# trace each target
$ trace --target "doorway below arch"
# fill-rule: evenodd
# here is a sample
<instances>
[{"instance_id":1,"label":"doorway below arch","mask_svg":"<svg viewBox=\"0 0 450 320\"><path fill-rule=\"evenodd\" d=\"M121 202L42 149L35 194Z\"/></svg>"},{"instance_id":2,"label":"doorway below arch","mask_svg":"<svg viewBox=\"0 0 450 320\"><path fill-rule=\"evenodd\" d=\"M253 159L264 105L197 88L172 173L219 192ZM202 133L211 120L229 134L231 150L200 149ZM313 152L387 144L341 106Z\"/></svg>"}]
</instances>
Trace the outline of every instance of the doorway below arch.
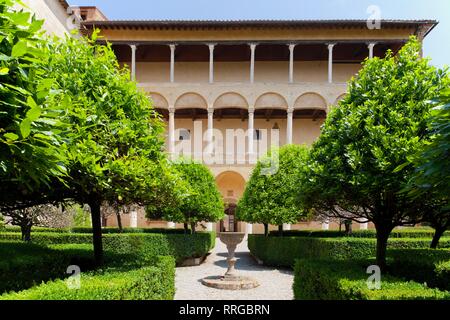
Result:
<instances>
[{"instance_id":1,"label":"doorway below arch","mask_svg":"<svg viewBox=\"0 0 450 320\"><path fill-rule=\"evenodd\" d=\"M245 179L238 173L234 171L226 171L219 174L216 178L216 182L219 190L223 198L225 205L225 218L219 222L216 226L216 232L222 232L226 231L231 232L243 232L246 230L245 223L238 221L235 217L236 208L237 204L243 193L245 188Z\"/></svg>"}]
</instances>

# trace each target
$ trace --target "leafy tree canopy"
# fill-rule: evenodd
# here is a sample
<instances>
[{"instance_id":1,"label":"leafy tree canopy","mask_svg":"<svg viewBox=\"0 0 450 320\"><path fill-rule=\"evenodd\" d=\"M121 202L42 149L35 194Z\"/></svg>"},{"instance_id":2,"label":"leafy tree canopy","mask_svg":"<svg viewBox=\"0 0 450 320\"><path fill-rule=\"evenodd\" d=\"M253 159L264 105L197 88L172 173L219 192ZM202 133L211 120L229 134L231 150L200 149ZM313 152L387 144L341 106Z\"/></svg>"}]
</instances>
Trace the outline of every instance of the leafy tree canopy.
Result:
<instances>
[{"instance_id":1,"label":"leafy tree canopy","mask_svg":"<svg viewBox=\"0 0 450 320\"><path fill-rule=\"evenodd\" d=\"M17 12L10 9L13 4L12 0L0 0L0 195L0 203L13 202L43 186L48 186L53 179L63 177L66 172L64 164L65 158L59 133L61 129L61 122L58 118L61 111L58 105L48 103L49 97L53 94L50 90L54 80L46 74L42 63L46 60L43 37L40 31L43 21L34 19L28 12Z\"/></svg>"},{"instance_id":2,"label":"leafy tree canopy","mask_svg":"<svg viewBox=\"0 0 450 320\"><path fill-rule=\"evenodd\" d=\"M67 167L69 178L60 189L55 188L53 192L62 192L55 197L63 199L72 199L80 203L87 203L91 208L93 229L98 243L94 247L98 261L101 250L100 208L102 201L117 202L124 204L145 204L157 201L171 200L172 184L166 175L167 161L163 152L162 122L152 107L145 93L139 90L135 82L130 81L129 70L120 68L115 55L110 45L98 45L95 32L92 39L76 39L68 38L63 41L48 44L46 52L48 56L45 68L48 76L55 79L53 89L59 93L51 97L49 103L62 106L64 113L61 117L67 128L62 134L66 142Z\"/></svg>"},{"instance_id":3,"label":"leafy tree canopy","mask_svg":"<svg viewBox=\"0 0 450 320\"><path fill-rule=\"evenodd\" d=\"M253 223L260 223L278 225L285 223L296 223L302 218L306 217L307 212L302 210L297 204L295 191L299 176L303 174L305 169L308 152L307 147L298 145L287 145L277 149L272 149L265 158L261 159L256 165L247 184L244 194L237 206L237 219ZM275 167L274 172L267 170L269 165Z\"/></svg>"},{"instance_id":4,"label":"leafy tree canopy","mask_svg":"<svg viewBox=\"0 0 450 320\"><path fill-rule=\"evenodd\" d=\"M224 217L224 206L222 197L217 187L214 177L211 172L205 165L196 162L190 159L180 158L173 165L181 180L177 184L182 192L179 196L180 198L178 204L163 208L159 207L160 211L156 214L161 214L165 220L189 224L193 227L193 231L195 231L195 225L200 222L216 222ZM153 207L152 210L147 209L147 215L154 217L155 211Z\"/></svg>"},{"instance_id":5,"label":"leafy tree canopy","mask_svg":"<svg viewBox=\"0 0 450 320\"><path fill-rule=\"evenodd\" d=\"M432 106L430 101L450 84L446 72L437 69L429 64L428 60L420 58L420 43L413 37L400 51L396 57L389 51L385 58L375 58L366 61L358 76L350 81L347 96L331 112L324 125L321 136L313 146L309 164L309 174L299 182L299 200L305 207L312 207L332 217L348 216L349 212L353 218L361 222L372 221L377 229L379 249L377 253L378 262L382 268L385 262L385 246L390 232L394 227L408 222L412 222L424 212L425 201L413 201L399 192L414 172L414 166L410 164L399 167L406 162L408 157L417 153L428 142L427 121Z\"/></svg>"},{"instance_id":6,"label":"leafy tree canopy","mask_svg":"<svg viewBox=\"0 0 450 320\"><path fill-rule=\"evenodd\" d=\"M416 170L404 191L414 199L426 197L433 205L425 213L423 219L431 225L436 231L431 244L431 248L436 248L440 238L446 230L450 229L450 208L449 204L450 190L450 89L445 89L437 99L433 101L435 106L432 110L429 120L429 132L431 139L429 143L415 155L410 158L410 162L416 166Z\"/></svg>"}]
</instances>

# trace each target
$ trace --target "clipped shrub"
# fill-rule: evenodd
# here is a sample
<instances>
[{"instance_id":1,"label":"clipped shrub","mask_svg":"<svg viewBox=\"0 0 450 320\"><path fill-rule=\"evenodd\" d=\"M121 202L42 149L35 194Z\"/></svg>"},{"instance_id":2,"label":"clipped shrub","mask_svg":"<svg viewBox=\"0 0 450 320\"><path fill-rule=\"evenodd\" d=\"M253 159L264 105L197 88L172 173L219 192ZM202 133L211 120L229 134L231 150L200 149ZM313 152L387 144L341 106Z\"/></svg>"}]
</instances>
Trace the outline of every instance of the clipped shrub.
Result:
<instances>
[{"instance_id":1,"label":"clipped shrub","mask_svg":"<svg viewBox=\"0 0 450 320\"><path fill-rule=\"evenodd\" d=\"M0 296L0 300L169 300L173 299L175 291L175 262L173 257L159 257L154 266L132 270L110 269L103 270L90 273L81 273L80 289L69 289L65 280L58 280L45 283L30 289L16 293L5 294Z\"/></svg>"},{"instance_id":2,"label":"clipped shrub","mask_svg":"<svg viewBox=\"0 0 450 320\"><path fill-rule=\"evenodd\" d=\"M123 228L122 231L117 228L111 227L102 228L102 233L105 234L128 233L152 233L175 234L183 234L185 233L184 229L180 229L158 228ZM75 228L71 228L68 232L77 233L88 233L92 234L92 228L86 227L79 227Z\"/></svg>"},{"instance_id":3,"label":"clipped shrub","mask_svg":"<svg viewBox=\"0 0 450 320\"><path fill-rule=\"evenodd\" d=\"M53 250L40 245L30 243L5 241L0 241L0 293L13 290L22 290L45 281L58 278L63 278L67 276L66 272L68 265L78 265L84 271L93 269L92 256L92 248L90 251L86 246L82 247L72 248L72 250Z\"/></svg>"},{"instance_id":4,"label":"clipped shrub","mask_svg":"<svg viewBox=\"0 0 450 320\"><path fill-rule=\"evenodd\" d=\"M369 289L367 283L368 273L367 275L365 266L371 265L367 262L356 261L318 260L300 259L296 261L294 271L295 274L293 287L295 299L310 300L439 300L450 299L450 293L430 288L425 285L410 281L406 281L390 276L382 276L381 281L381 289Z\"/></svg>"},{"instance_id":5,"label":"clipped shrub","mask_svg":"<svg viewBox=\"0 0 450 320\"><path fill-rule=\"evenodd\" d=\"M351 237L358 238L376 238L376 234L375 230L354 230L351 234L347 234L343 231L333 230L289 230L287 231L283 231L282 236L314 237L327 238ZM432 229L426 228L408 228L406 229L396 229L392 231L389 237L392 238L432 238L435 231ZM270 232L270 236L280 236L280 232L275 230ZM450 237L450 232L446 232L443 236L446 237Z\"/></svg>"},{"instance_id":6,"label":"clipped shrub","mask_svg":"<svg viewBox=\"0 0 450 320\"><path fill-rule=\"evenodd\" d=\"M103 244L104 250L116 255L115 259L121 259L126 262L133 260L137 263L151 261L158 255L169 255L175 257L177 264L187 258L204 256L215 246L215 232L199 232L195 234L174 234L150 233L103 234ZM85 233L51 233L39 232L32 235L32 242L36 244L46 245L63 244L91 244L93 235ZM20 240L20 234L16 233L0 233L0 240Z\"/></svg>"},{"instance_id":7,"label":"clipped shrub","mask_svg":"<svg viewBox=\"0 0 450 320\"><path fill-rule=\"evenodd\" d=\"M115 227L106 227L101 229L103 234L128 233L156 233L179 234L183 234L185 233L184 229L155 228L123 228L122 231ZM55 228L37 227L33 227L32 232L33 233L87 233L92 234L93 231L91 227L84 227L62 228ZM21 232L20 227L14 226L8 226L3 229L0 229L0 231L5 232Z\"/></svg>"},{"instance_id":8,"label":"clipped shrub","mask_svg":"<svg viewBox=\"0 0 450 320\"><path fill-rule=\"evenodd\" d=\"M388 251L389 265L389 272L396 276L422 283L426 283L429 287L435 287L444 290L450 290L450 250L444 249L439 250L433 249L399 249Z\"/></svg>"},{"instance_id":9,"label":"clipped shrub","mask_svg":"<svg viewBox=\"0 0 450 320\"><path fill-rule=\"evenodd\" d=\"M376 239L372 238L353 238L349 237L333 238L297 237L265 237L261 235L249 235L248 240L248 246L252 255L263 261L266 265L292 267L296 259L306 258L313 259L345 260L348 259L367 259L375 256L376 250ZM415 238L394 238L389 240L388 244L388 248L406 249L409 248L427 248L430 243L430 239ZM443 238L440 244L442 248L450 248L450 238Z\"/></svg>"},{"instance_id":10,"label":"clipped shrub","mask_svg":"<svg viewBox=\"0 0 450 320\"><path fill-rule=\"evenodd\" d=\"M56 228L38 227L33 227L31 231L33 233L37 232L56 233L63 233L72 231L69 229L71 228ZM3 230L0 231L5 232L21 232L21 228L18 226L11 226L7 225Z\"/></svg>"}]
</instances>

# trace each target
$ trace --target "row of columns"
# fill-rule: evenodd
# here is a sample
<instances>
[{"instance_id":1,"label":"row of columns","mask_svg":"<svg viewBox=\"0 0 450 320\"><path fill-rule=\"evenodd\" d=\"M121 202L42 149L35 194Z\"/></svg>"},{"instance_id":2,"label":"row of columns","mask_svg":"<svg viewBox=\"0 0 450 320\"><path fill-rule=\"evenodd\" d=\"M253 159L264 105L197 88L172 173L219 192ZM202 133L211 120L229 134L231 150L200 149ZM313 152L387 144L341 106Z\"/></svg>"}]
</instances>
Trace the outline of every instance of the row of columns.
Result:
<instances>
[{"instance_id":1,"label":"row of columns","mask_svg":"<svg viewBox=\"0 0 450 320\"><path fill-rule=\"evenodd\" d=\"M248 234L252 234L253 232L253 224L247 222L246 227L246 231L244 231ZM213 223L209 222L207 223L206 224L206 230L209 231L213 231ZM172 229L174 229L177 225L173 222L167 222L167 228ZM360 223L360 230L367 230L368 228L368 223ZM329 230L329 224L328 222L324 222L323 224L322 222L322 230ZM291 224L283 224L283 230L287 231L291 230ZM137 227L137 223L136 226L131 226L133 227Z\"/></svg>"},{"instance_id":2,"label":"row of columns","mask_svg":"<svg viewBox=\"0 0 450 320\"><path fill-rule=\"evenodd\" d=\"M175 108L171 107L169 110L168 136L169 140L168 150L171 155L175 149ZM248 151L249 155L254 153L254 114L255 110L252 106L248 110ZM293 144L293 117L294 109L288 109L287 113L286 144ZM208 134L207 138L207 142L213 142L214 116L214 109L210 108L208 110L207 124ZM213 146L210 143L209 146Z\"/></svg>"},{"instance_id":3,"label":"row of columns","mask_svg":"<svg viewBox=\"0 0 450 320\"><path fill-rule=\"evenodd\" d=\"M169 153L173 153L175 149L174 147L175 141L175 108L169 108ZM248 145L249 153L253 154L254 108L249 108L248 113ZM287 144L292 144L293 133L293 110L288 108L287 115ZM289 60L289 83L293 83L294 79L294 54L295 44L289 44L290 59ZM329 57L328 64L328 82L333 83L333 49L336 44L328 44ZM215 44L209 44L210 57L209 68L209 83L214 83L214 50ZM250 82L254 84L254 76L255 56L256 44L250 44L251 53L250 74ZM170 82L174 83L175 44L170 44L171 55L170 64ZM213 138L213 109L208 109L208 141L211 142ZM131 45L132 53L132 64L131 69L132 75L132 79L135 80L136 70L136 65L135 61L136 53L136 45ZM373 59L373 50L376 43L371 43L368 45L369 53L369 59ZM248 223L246 227L246 233L252 233L252 224ZM206 224L207 231L212 231L213 225L211 222ZM167 228L175 228L175 222L167 222ZM291 230L291 224L283 224L283 230ZM329 223L322 223L322 229L329 230ZM360 223L360 229L367 229L367 223Z\"/></svg>"},{"instance_id":4,"label":"row of columns","mask_svg":"<svg viewBox=\"0 0 450 320\"><path fill-rule=\"evenodd\" d=\"M360 229L361 230L367 230L368 228L368 223L366 222L364 223L359 223ZM327 221L322 223L322 230L329 230L329 222Z\"/></svg>"},{"instance_id":5,"label":"row of columns","mask_svg":"<svg viewBox=\"0 0 450 320\"><path fill-rule=\"evenodd\" d=\"M333 52L334 46L338 43L327 43L328 53L328 82L333 84ZM214 83L214 51L216 44L210 43L212 44L208 44L209 50L209 82L210 84ZM294 83L294 53L296 44L288 44L289 50L289 83ZM170 82L175 83L175 54L176 44L170 44ZM255 59L255 55L257 44L255 43L250 43L249 46L251 51L250 60L250 83L254 83ZM131 68L131 74L132 80L136 80L136 55L137 45L134 44L130 45L132 55ZM376 44L377 43L373 42L368 44L369 58L373 58L373 51Z\"/></svg>"}]
</instances>

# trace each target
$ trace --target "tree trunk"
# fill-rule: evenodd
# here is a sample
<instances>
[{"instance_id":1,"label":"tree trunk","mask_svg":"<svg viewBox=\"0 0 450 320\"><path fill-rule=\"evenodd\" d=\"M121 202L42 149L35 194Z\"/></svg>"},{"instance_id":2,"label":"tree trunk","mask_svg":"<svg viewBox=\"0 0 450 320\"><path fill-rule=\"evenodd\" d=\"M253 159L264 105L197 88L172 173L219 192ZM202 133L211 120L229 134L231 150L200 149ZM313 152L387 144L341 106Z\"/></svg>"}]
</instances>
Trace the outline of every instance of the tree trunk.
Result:
<instances>
[{"instance_id":1,"label":"tree trunk","mask_svg":"<svg viewBox=\"0 0 450 320\"><path fill-rule=\"evenodd\" d=\"M91 211L91 215L93 235L94 257L96 266L101 266L103 263L103 251L102 238L101 215L101 210L100 212L101 202L94 200L87 204L89 204Z\"/></svg>"},{"instance_id":2,"label":"tree trunk","mask_svg":"<svg viewBox=\"0 0 450 320\"><path fill-rule=\"evenodd\" d=\"M269 234L269 227L267 223L264 223L264 235L267 237Z\"/></svg>"},{"instance_id":3,"label":"tree trunk","mask_svg":"<svg viewBox=\"0 0 450 320\"><path fill-rule=\"evenodd\" d=\"M185 223L183 224L184 228L184 233L187 234L189 233L189 230L188 223Z\"/></svg>"},{"instance_id":4,"label":"tree trunk","mask_svg":"<svg viewBox=\"0 0 450 320\"><path fill-rule=\"evenodd\" d=\"M376 235L377 239L376 248L376 262L382 271L386 271L386 260L387 244L390 233L392 229L393 228L380 227L376 226Z\"/></svg>"},{"instance_id":5,"label":"tree trunk","mask_svg":"<svg viewBox=\"0 0 450 320\"><path fill-rule=\"evenodd\" d=\"M283 225L279 225L278 228L279 234L282 238L283 234Z\"/></svg>"},{"instance_id":6,"label":"tree trunk","mask_svg":"<svg viewBox=\"0 0 450 320\"><path fill-rule=\"evenodd\" d=\"M430 248L435 249L437 248L439 241L441 237L444 233L446 229L441 227L437 228L436 227L433 237L430 247Z\"/></svg>"},{"instance_id":7,"label":"tree trunk","mask_svg":"<svg viewBox=\"0 0 450 320\"><path fill-rule=\"evenodd\" d=\"M346 220L344 224L345 224L345 233L346 235L350 235L352 232L352 221L350 220Z\"/></svg>"},{"instance_id":8,"label":"tree trunk","mask_svg":"<svg viewBox=\"0 0 450 320\"><path fill-rule=\"evenodd\" d=\"M191 222L190 224L191 226L191 230L192 234L195 234L196 232L196 223L195 222Z\"/></svg>"},{"instance_id":9,"label":"tree trunk","mask_svg":"<svg viewBox=\"0 0 450 320\"><path fill-rule=\"evenodd\" d=\"M20 225L22 238L22 241L29 242L31 241L31 233L32 223L28 222L24 224L22 224Z\"/></svg>"},{"instance_id":10,"label":"tree trunk","mask_svg":"<svg viewBox=\"0 0 450 320\"><path fill-rule=\"evenodd\" d=\"M123 228L122 223L120 212L119 210L116 211L116 215L118 226L119 232L121 233L123 232Z\"/></svg>"}]
</instances>

